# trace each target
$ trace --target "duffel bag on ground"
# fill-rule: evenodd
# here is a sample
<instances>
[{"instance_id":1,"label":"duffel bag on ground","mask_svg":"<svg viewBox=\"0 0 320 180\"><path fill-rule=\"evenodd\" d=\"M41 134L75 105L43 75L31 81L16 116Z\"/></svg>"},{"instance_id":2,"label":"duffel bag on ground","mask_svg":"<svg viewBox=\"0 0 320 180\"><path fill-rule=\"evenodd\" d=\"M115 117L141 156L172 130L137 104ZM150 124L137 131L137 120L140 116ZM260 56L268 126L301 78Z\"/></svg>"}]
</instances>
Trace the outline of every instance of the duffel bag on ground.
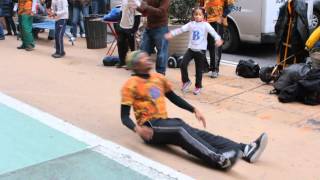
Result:
<instances>
[{"instance_id":1,"label":"duffel bag on ground","mask_svg":"<svg viewBox=\"0 0 320 180\"><path fill-rule=\"evenodd\" d=\"M106 56L103 60L103 65L106 66L114 66L120 61L118 56Z\"/></svg>"},{"instance_id":2,"label":"duffel bag on ground","mask_svg":"<svg viewBox=\"0 0 320 180\"><path fill-rule=\"evenodd\" d=\"M240 76L247 78L255 78L259 77L260 66L255 62L251 59L247 60L240 60L236 68L236 73L239 77Z\"/></svg>"}]
</instances>

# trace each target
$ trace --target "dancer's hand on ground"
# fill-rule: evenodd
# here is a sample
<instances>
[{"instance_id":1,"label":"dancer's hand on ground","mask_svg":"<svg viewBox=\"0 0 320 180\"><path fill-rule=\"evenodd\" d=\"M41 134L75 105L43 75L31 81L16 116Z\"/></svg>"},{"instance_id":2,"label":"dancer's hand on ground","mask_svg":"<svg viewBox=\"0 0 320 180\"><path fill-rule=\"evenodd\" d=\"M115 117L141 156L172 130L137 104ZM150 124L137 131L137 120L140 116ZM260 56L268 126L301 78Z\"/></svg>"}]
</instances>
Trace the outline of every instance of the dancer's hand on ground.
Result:
<instances>
[{"instance_id":1,"label":"dancer's hand on ground","mask_svg":"<svg viewBox=\"0 0 320 180\"><path fill-rule=\"evenodd\" d=\"M202 123L204 128L206 128L206 121L204 117L200 112L199 110L195 108L194 111L196 118Z\"/></svg>"},{"instance_id":2,"label":"dancer's hand on ground","mask_svg":"<svg viewBox=\"0 0 320 180\"><path fill-rule=\"evenodd\" d=\"M144 140L151 140L153 136L153 129L145 126L138 126L138 124L135 128L135 132L141 136Z\"/></svg>"},{"instance_id":3,"label":"dancer's hand on ground","mask_svg":"<svg viewBox=\"0 0 320 180\"><path fill-rule=\"evenodd\" d=\"M172 34L169 32L165 34L165 39L169 40L173 38Z\"/></svg>"},{"instance_id":4,"label":"dancer's hand on ground","mask_svg":"<svg viewBox=\"0 0 320 180\"><path fill-rule=\"evenodd\" d=\"M222 46L223 44L223 40L219 39L221 40L218 40L215 42L215 46L218 47Z\"/></svg>"}]
</instances>

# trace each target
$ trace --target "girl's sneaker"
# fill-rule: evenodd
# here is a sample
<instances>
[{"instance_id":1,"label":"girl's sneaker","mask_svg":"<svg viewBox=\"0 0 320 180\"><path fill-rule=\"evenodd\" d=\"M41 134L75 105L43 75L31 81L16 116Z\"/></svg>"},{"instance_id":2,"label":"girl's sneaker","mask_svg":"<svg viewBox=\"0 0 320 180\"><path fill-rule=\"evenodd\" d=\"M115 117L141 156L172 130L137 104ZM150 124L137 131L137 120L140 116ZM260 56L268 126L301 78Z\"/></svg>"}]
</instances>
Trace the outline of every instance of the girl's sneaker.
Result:
<instances>
[{"instance_id":1,"label":"girl's sneaker","mask_svg":"<svg viewBox=\"0 0 320 180\"><path fill-rule=\"evenodd\" d=\"M192 83L190 82L192 81L188 81L188 82L183 83L181 90L183 92L187 92Z\"/></svg>"},{"instance_id":2,"label":"girl's sneaker","mask_svg":"<svg viewBox=\"0 0 320 180\"><path fill-rule=\"evenodd\" d=\"M201 88L196 87L193 92L194 95L196 95L200 94L201 90Z\"/></svg>"}]
</instances>

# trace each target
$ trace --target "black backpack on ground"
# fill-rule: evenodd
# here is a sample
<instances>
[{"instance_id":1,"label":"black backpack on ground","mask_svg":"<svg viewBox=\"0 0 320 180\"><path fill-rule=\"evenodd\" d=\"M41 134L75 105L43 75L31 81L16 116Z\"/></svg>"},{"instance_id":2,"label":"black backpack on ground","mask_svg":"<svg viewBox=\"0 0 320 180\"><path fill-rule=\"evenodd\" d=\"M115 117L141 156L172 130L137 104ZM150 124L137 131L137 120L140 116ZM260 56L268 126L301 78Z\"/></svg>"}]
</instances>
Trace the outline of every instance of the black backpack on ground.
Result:
<instances>
[{"instance_id":1,"label":"black backpack on ground","mask_svg":"<svg viewBox=\"0 0 320 180\"><path fill-rule=\"evenodd\" d=\"M289 102L298 101L308 105L319 105L320 103L320 69L311 69L306 75L304 78L287 87L282 90L278 96L279 101L285 103Z\"/></svg>"},{"instance_id":2,"label":"black backpack on ground","mask_svg":"<svg viewBox=\"0 0 320 180\"><path fill-rule=\"evenodd\" d=\"M240 60L236 68L236 73L239 77L240 76L247 78L255 78L259 77L260 66L254 61L251 59L247 60Z\"/></svg>"}]
</instances>

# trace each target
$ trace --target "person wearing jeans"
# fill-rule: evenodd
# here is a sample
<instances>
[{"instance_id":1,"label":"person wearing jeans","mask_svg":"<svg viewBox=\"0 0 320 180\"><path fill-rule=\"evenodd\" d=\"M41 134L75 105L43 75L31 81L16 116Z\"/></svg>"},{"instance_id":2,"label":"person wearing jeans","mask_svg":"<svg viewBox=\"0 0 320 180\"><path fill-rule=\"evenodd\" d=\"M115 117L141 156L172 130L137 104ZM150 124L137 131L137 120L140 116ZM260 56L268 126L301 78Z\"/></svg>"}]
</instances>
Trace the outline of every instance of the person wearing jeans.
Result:
<instances>
[{"instance_id":1,"label":"person wearing jeans","mask_svg":"<svg viewBox=\"0 0 320 180\"><path fill-rule=\"evenodd\" d=\"M92 0L91 3L91 13L94 14L99 14L99 0Z\"/></svg>"},{"instance_id":2,"label":"person wearing jeans","mask_svg":"<svg viewBox=\"0 0 320 180\"><path fill-rule=\"evenodd\" d=\"M72 34L74 37L75 39L77 36L77 26L79 23L80 21L80 25L82 25L83 25L83 19L89 16L89 8L90 0L73 0L71 1L73 8L72 13L73 11L72 18ZM81 37L84 37L84 33L85 33L84 31L82 35L81 33ZM80 17L82 12L82 16L83 18ZM82 19L82 24L81 23L81 19Z\"/></svg>"},{"instance_id":3,"label":"person wearing jeans","mask_svg":"<svg viewBox=\"0 0 320 180\"><path fill-rule=\"evenodd\" d=\"M16 26L14 22L12 16L13 18L14 11L13 13L14 4L12 0L3 0L2 7L3 11L2 15L4 16L7 30L7 34L5 35L17 35ZM13 30L13 34L12 32Z\"/></svg>"},{"instance_id":4,"label":"person wearing jeans","mask_svg":"<svg viewBox=\"0 0 320 180\"><path fill-rule=\"evenodd\" d=\"M60 58L64 56L65 56L64 46L63 42L64 32L65 34L67 20L69 15L68 14L68 1L66 0L52 0L52 4L51 7L52 11L50 15L52 17L56 20L55 23L55 45L56 51L53 55L52 53L52 57L56 58Z\"/></svg>"},{"instance_id":5,"label":"person wearing jeans","mask_svg":"<svg viewBox=\"0 0 320 180\"><path fill-rule=\"evenodd\" d=\"M135 0L137 6L137 10L143 14L141 15L147 16L147 25L145 30L143 33L140 49L148 53L149 55L154 52L155 47L157 51L156 66L156 70L157 72L165 75L167 63L168 55L168 43L167 39L163 38L168 31L168 10L170 2L169 0L147 0L142 2Z\"/></svg>"},{"instance_id":6,"label":"person wearing jeans","mask_svg":"<svg viewBox=\"0 0 320 180\"><path fill-rule=\"evenodd\" d=\"M4 40L5 38L2 25L0 22L0 40Z\"/></svg>"},{"instance_id":7,"label":"person wearing jeans","mask_svg":"<svg viewBox=\"0 0 320 180\"><path fill-rule=\"evenodd\" d=\"M266 147L268 137L266 133L262 133L256 140L249 144L239 143L223 137L215 135L206 131L191 127L181 119L177 118L169 118L167 114L166 101L167 97L173 104L194 114L197 119L206 127L206 120L199 110L174 93L170 83L162 74L150 72L153 66L149 56L145 52L139 51L135 51L128 54L127 61L127 65L134 73L124 84L121 91L121 120L124 125L136 133L148 144L164 145L169 144L179 146L194 156L206 162L209 166L223 170L229 170L237 161L241 157L246 161L250 163L256 162ZM133 106L136 122L135 124L130 117L130 112L132 105Z\"/></svg>"}]
</instances>

